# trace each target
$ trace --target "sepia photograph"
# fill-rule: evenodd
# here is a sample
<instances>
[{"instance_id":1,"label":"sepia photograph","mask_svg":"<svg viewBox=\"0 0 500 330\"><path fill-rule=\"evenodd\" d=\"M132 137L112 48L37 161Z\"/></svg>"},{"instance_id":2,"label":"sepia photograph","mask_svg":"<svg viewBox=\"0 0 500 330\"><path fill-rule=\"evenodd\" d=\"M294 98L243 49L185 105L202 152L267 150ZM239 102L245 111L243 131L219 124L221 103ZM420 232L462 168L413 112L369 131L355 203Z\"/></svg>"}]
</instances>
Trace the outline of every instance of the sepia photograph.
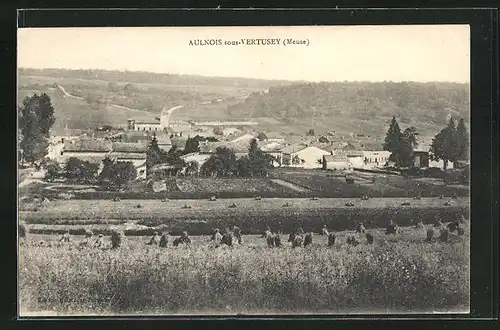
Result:
<instances>
[{"instance_id":1,"label":"sepia photograph","mask_svg":"<svg viewBox=\"0 0 500 330\"><path fill-rule=\"evenodd\" d=\"M470 313L470 25L357 25L313 26L17 28L18 312L20 317L79 316L324 315Z\"/></svg>"}]
</instances>

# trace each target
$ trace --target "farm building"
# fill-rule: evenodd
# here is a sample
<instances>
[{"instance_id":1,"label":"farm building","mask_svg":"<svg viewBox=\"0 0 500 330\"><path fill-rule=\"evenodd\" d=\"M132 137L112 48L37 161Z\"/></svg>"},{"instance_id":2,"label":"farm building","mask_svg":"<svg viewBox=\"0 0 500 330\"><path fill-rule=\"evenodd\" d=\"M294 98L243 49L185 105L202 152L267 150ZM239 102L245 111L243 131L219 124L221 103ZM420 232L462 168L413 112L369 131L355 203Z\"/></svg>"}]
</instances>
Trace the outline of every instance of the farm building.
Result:
<instances>
[{"instance_id":1,"label":"farm building","mask_svg":"<svg viewBox=\"0 0 500 330\"><path fill-rule=\"evenodd\" d=\"M193 152L195 153L191 153L181 156L180 158L184 160L187 163L193 162L193 161L198 163L199 167L200 167L209 159L211 155L210 153L204 154L203 154L199 152Z\"/></svg>"},{"instance_id":2,"label":"farm building","mask_svg":"<svg viewBox=\"0 0 500 330\"><path fill-rule=\"evenodd\" d=\"M157 132L162 131L162 126L160 125L160 121L138 121L134 119L128 119L128 125L127 127L129 131L155 131Z\"/></svg>"},{"instance_id":3,"label":"farm building","mask_svg":"<svg viewBox=\"0 0 500 330\"><path fill-rule=\"evenodd\" d=\"M231 137L228 142L235 143L245 143L248 145L252 139L255 139L257 135L252 133L242 133L242 134Z\"/></svg>"},{"instance_id":4,"label":"farm building","mask_svg":"<svg viewBox=\"0 0 500 330\"><path fill-rule=\"evenodd\" d=\"M331 155L331 153L329 152L314 146L309 146L300 144L298 145L292 145L286 146L281 149L283 161L283 164L287 166L293 166L305 168L317 168L321 167L322 161L322 156L327 155Z\"/></svg>"},{"instance_id":5,"label":"farm building","mask_svg":"<svg viewBox=\"0 0 500 330\"><path fill-rule=\"evenodd\" d=\"M354 169L355 168L363 168L364 166L364 155L362 151L354 150L350 151L347 151L343 153L338 154L341 155L345 155L348 161Z\"/></svg>"},{"instance_id":6,"label":"farm building","mask_svg":"<svg viewBox=\"0 0 500 330\"><path fill-rule=\"evenodd\" d=\"M424 168L430 167L429 166L429 153L430 152L426 151L415 150L413 154L413 158L414 164L415 167Z\"/></svg>"},{"instance_id":7,"label":"farm building","mask_svg":"<svg viewBox=\"0 0 500 330\"><path fill-rule=\"evenodd\" d=\"M364 161L364 167L368 167L383 166L389 161L389 158L391 154L391 152L387 151L363 151Z\"/></svg>"},{"instance_id":8,"label":"farm building","mask_svg":"<svg viewBox=\"0 0 500 330\"><path fill-rule=\"evenodd\" d=\"M69 140L65 140L63 150L60 156L61 161L64 162L71 157L75 157L81 159L87 158L91 160L96 159L104 159L108 153L112 152L112 142L105 140L98 139L80 138L81 139Z\"/></svg>"},{"instance_id":9,"label":"farm building","mask_svg":"<svg viewBox=\"0 0 500 330\"><path fill-rule=\"evenodd\" d=\"M325 170L349 170L353 167L351 163L349 162L348 158L345 154L342 154L338 155L324 155L323 157L322 164L322 168Z\"/></svg>"},{"instance_id":10,"label":"farm building","mask_svg":"<svg viewBox=\"0 0 500 330\"><path fill-rule=\"evenodd\" d=\"M156 135L156 137L159 148L163 150L168 152L172 147L172 145L173 145L171 140L168 136L167 134L158 134L160 135Z\"/></svg>"},{"instance_id":11,"label":"farm building","mask_svg":"<svg viewBox=\"0 0 500 330\"><path fill-rule=\"evenodd\" d=\"M113 143L113 150L107 155L110 159L121 162L132 162L136 169L142 166L146 161L146 155L147 145L144 143Z\"/></svg>"},{"instance_id":12,"label":"farm building","mask_svg":"<svg viewBox=\"0 0 500 330\"><path fill-rule=\"evenodd\" d=\"M222 129L222 134L225 136L236 136L239 132L239 130L237 128L233 127L226 127Z\"/></svg>"},{"instance_id":13,"label":"farm building","mask_svg":"<svg viewBox=\"0 0 500 330\"><path fill-rule=\"evenodd\" d=\"M282 165L283 163L283 154L281 150L280 149L284 146L280 143L276 142L260 142L259 145L259 149L265 153L271 156L275 159L273 162L273 166L278 167Z\"/></svg>"},{"instance_id":14,"label":"farm building","mask_svg":"<svg viewBox=\"0 0 500 330\"><path fill-rule=\"evenodd\" d=\"M277 132L269 132L265 134L267 138L266 141L271 142L283 143L285 142L285 138L281 133Z\"/></svg>"}]
</instances>

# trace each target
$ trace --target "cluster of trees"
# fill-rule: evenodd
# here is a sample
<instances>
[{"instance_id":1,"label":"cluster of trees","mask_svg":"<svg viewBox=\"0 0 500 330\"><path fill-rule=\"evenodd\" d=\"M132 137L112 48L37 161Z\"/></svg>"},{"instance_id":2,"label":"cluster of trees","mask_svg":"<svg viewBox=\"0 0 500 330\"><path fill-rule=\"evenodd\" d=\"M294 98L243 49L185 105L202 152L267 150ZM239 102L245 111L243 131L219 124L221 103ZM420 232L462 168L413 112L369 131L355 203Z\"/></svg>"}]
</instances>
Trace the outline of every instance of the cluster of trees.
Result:
<instances>
[{"instance_id":1,"label":"cluster of trees","mask_svg":"<svg viewBox=\"0 0 500 330\"><path fill-rule=\"evenodd\" d=\"M41 95L35 94L30 97L28 96L24 98L19 108L20 149L22 150L21 159L23 165L25 161L33 164L44 157L47 153L47 148L49 144L48 139L50 135L50 130L55 121L54 108L52 105L50 97L43 92Z\"/></svg>"},{"instance_id":2,"label":"cluster of trees","mask_svg":"<svg viewBox=\"0 0 500 330\"><path fill-rule=\"evenodd\" d=\"M215 152L200 168L201 174L207 176L240 176L244 177L265 176L268 174L269 169L273 167L273 157L265 153L258 148L258 144L256 139L252 139L248 150L248 154L238 159L235 154L231 149L224 147L217 148Z\"/></svg>"},{"instance_id":3,"label":"cluster of trees","mask_svg":"<svg viewBox=\"0 0 500 330\"><path fill-rule=\"evenodd\" d=\"M413 158L413 151L418 145L418 140L417 138L419 134L414 126L408 127L402 132L394 115L393 117L383 144L383 149L387 151L391 152L390 161L395 162L396 166L401 167L406 167L411 166Z\"/></svg>"},{"instance_id":4,"label":"cluster of trees","mask_svg":"<svg viewBox=\"0 0 500 330\"><path fill-rule=\"evenodd\" d=\"M203 137L199 135L196 135L196 136L192 138L188 138L186 141L184 150L184 154L194 153L195 152L199 152L200 150L199 146L200 142L216 142L220 141L217 138L213 137Z\"/></svg>"},{"instance_id":5,"label":"cluster of trees","mask_svg":"<svg viewBox=\"0 0 500 330\"><path fill-rule=\"evenodd\" d=\"M448 122L447 126L440 131L433 139L430 148L430 158L433 160L443 160L443 169L446 170L449 162L454 162L458 160L469 160L469 135L463 118L460 119L457 126L452 116ZM384 141L383 146L384 150L392 152L389 160L395 162L396 166L401 167L408 167L412 165L413 155L414 150L418 145L418 136L419 134L414 126L408 127L402 132L395 117L395 115L391 122Z\"/></svg>"},{"instance_id":6,"label":"cluster of trees","mask_svg":"<svg viewBox=\"0 0 500 330\"><path fill-rule=\"evenodd\" d=\"M182 170L186 165L185 161L180 157L183 155L183 151L178 149L177 146L174 145L168 152L162 149L158 146L158 142L156 136L153 137L147 149L146 154L146 171L149 176L151 173L151 168L156 165L161 164L167 164L173 166L175 172Z\"/></svg>"},{"instance_id":7,"label":"cluster of trees","mask_svg":"<svg viewBox=\"0 0 500 330\"><path fill-rule=\"evenodd\" d=\"M62 169L57 162L47 161L44 165L46 173L44 178L48 181L51 181L62 178L70 181L74 183L89 184L98 183L108 188L121 188L129 183L137 177L137 172L132 162L118 162L114 161L109 158L105 158L102 163L103 165L101 172L99 174L100 164L88 162L75 157L70 157Z\"/></svg>"},{"instance_id":8,"label":"cluster of trees","mask_svg":"<svg viewBox=\"0 0 500 330\"><path fill-rule=\"evenodd\" d=\"M445 171L449 162L454 162L458 160L462 160L465 161L469 159L469 136L463 117L459 121L457 126L452 116L449 120L448 125L439 132L433 139L430 149L430 157L434 160L443 160L443 168Z\"/></svg>"},{"instance_id":9,"label":"cluster of trees","mask_svg":"<svg viewBox=\"0 0 500 330\"><path fill-rule=\"evenodd\" d=\"M127 185L132 181L136 179L137 175L137 171L135 167L132 162L117 162L112 160L108 158L103 159L103 166L102 170L97 178L100 185L113 189L120 189Z\"/></svg>"}]
</instances>

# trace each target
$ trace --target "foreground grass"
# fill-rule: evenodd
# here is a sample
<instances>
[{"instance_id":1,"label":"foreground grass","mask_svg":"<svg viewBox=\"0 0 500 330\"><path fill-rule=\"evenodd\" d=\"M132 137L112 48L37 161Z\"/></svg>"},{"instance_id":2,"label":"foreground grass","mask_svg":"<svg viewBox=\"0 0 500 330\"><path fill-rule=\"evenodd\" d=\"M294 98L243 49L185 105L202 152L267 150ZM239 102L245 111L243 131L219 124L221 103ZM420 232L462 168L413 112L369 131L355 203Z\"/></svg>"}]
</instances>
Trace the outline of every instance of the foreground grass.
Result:
<instances>
[{"instance_id":1,"label":"foreground grass","mask_svg":"<svg viewBox=\"0 0 500 330\"><path fill-rule=\"evenodd\" d=\"M128 240L119 250L82 250L67 248L41 248L22 245L20 252L20 304L23 311L47 311L62 314L81 313L104 314L121 314L144 313L150 314L241 313L311 313L421 312L467 310L469 298L469 238L455 238L451 243L423 242L424 233L420 232L410 239L386 238L377 233L374 245L367 245L364 240L356 247L346 245L342 232L335 248L327 249L325 237L316 238L312 247L292 250L288 245L280 249L267 249L260 238L250 237L242 247L214 249L206 246L206 238L197 238L191 248L145 248L144 239Z\"/></svg>"}]
</instances>

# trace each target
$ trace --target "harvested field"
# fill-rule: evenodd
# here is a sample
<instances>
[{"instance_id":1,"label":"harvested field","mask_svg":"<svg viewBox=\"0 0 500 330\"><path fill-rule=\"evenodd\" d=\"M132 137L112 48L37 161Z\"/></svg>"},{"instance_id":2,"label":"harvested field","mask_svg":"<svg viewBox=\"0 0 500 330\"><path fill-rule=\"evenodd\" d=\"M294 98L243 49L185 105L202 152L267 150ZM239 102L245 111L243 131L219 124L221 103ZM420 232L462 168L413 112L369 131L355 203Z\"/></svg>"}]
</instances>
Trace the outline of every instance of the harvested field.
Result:
<instances>
[{"instance_id":1,"label":"harvested field","mask_svg":"<svg viewBox=\"0 0 500 330\"><path fill-rule=\"evenodd\" d=\"M123 247L116 250L80 249L65 245L61 247L39 247L25 243L20 250L20 298L21 316L27 316L42 310L62 315L92 312L101 315L138 313L145 314L189 314L193 311L217 314L298 313L328 314L374 312L404 312L409 309L413 312L467 312L469 296L469 249L468 236L455 237L449 243L425 242L425 231L405 228L401 234L387 237L382 231L373 231L375 241L371 246L360 236L360 246L346 245L346 240L353 232L339 232L334 248L326 248L326 236L314 236L313 245L307 248L292 249L288 244L278 249L267 249L264 239L257 236L245 236L244 246L214 249L209 247L208 237L195 237L191 247L165 248L148 247L146 238L126 238ZM51 240L50 236L32 235L34 240Z\"/></svg>"},{"instance_id":2,"label":"harvested field","mask_svg":"<svg viewBox=\"0 0 500 330\"><path fill-rule=\"evenodd\" d=\"M164 202L157 200L124 200L117 202L110 200L84 200L52 201L49 206L37 211L19 211L19 218L27 223L52 224L85 224L104 224L112 219L127 221L135 220L147 225L167 224L175 230L186 228L194 234L209 233L213 227L223 228L226 226L237 225L249 233L260 233L267 225L280 226L283 230L291 228L297 223L302 223L304 227L311 230L322 227L325 223L334 230L352 229L358 221L364 221L368 227L376 227L385 226L390 219L401 225L407 225L413 220L421 220L425 223L434 223L437 216L443 220L456 218L461 214L467 217L469 210L469 200L462 198L450 201L450 207L442 204L446 201L435 198L424 198L420 200L406 199L375 198L367 200L353 199L293 199L263 198L262 200L248 199L219 199L215 201L203 200L171 200ZM347 202L353 202L354 207L346 206ZM400 205L405 201L411 204L407 206ZM183 205L190 205L190 209L183 209ZM136 204L142 204L143 208L136 208ZM284 203L289 203L290 207L283 207ZM237 207L229 208L234 202Z\"/></svg>"},{"instance_id":3,"label":"harvested field","mask_svg":"<svg viewBox=\"0 0 500 330\"><path fill-rule=\"evenodd\" d=\"M275 183L268 179L227 178L177 178L176 181L177 185L182 192L194 193L195 192L210 192L214 194L232 192L249 192L253 193L266 192L278 192L290 190L291 189Z\"/></svg>"}]
</instances>

